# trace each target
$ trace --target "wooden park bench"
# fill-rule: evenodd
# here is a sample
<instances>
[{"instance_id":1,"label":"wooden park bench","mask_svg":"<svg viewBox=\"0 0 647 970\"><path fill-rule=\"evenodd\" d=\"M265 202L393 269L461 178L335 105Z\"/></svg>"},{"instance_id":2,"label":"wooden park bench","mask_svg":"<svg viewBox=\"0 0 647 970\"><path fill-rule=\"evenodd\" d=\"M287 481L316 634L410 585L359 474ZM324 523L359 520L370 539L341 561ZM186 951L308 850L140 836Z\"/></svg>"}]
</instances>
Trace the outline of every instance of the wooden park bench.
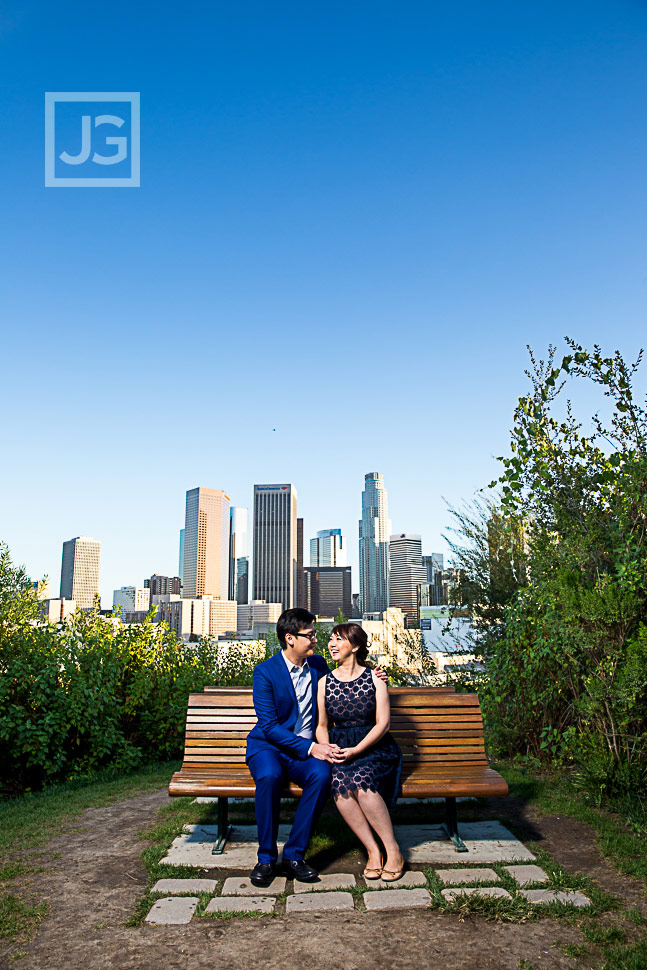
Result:
<instances>
[{"instance_id":1,"label":"wooden park bench","mask_svg":"<svg viewBox=\"0 0 647 970\"><path fill-rule=\"evenodd\" d=\"M419 798L444 797L446 808L445 830L458 852L468 851L458 832L455 798L462 796L494 796L508 794L507 782L489 766L485 753L482 717L477 694L454 693L453 688L419 687L389 687L391 710L391 733L403 751L402 796ZM218 798L218 825L214 854L222 853L230 831L228 823L228 797L254 797L255 786L245 762L246 737L256 722L251 688L207 688L204 693L189 695L184 756L181 770L173 775L169 788L171 796L209 796ZM299 798L301 789L290 781L282 794Z\"/></svg>"}]
</instances>

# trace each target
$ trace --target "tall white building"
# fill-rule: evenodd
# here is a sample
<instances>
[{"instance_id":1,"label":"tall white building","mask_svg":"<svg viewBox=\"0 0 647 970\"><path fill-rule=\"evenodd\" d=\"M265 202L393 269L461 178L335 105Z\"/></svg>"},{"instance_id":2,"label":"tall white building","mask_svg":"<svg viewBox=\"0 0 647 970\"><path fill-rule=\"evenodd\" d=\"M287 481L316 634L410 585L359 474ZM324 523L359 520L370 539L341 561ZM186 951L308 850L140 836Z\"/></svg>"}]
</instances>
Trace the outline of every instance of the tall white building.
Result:
<instances>
[{"instance_id":1,"label":"tall white building","mask_svg":"<svg viewBox=\"0 0 647 970\"><path fill-rule=\"evenodd\" d=\"M346 545L340 529L319 530L315 537L310 540L310 567L339 567L346 566Z\"/></svg>"},{"instance_id":2,"label":"tall white building","mask_svg":"<svg viewBox=\"0 0 647 970\"><path fill-rule=\"evenodd\" d=\"M141 611L148 611L150 604L150 589L131 586L127 586L113 591L113 608L121 607L122 611L126 612Z\"/></svg>"},{"instance_id":3,"label":"tall white building","mask_svg":"<svg viewBox=\"0 0 647 970\"><path fill-rule=\"evenodd\" d=\"M188 599L208 595L228 601L229 579L229 537L230 499L222 490L199 487L187 491L184 537L184 562L182 579L183 583L182 595Z\"/></svg>"},{"instance_id":4,"label":"tall white building","mask_svg":"<svg viewBox=\"0 0 647 970\"><path fill-rule=\"evenodd\" d=\"M399 607L408 623L417 619L418 611L418 585L427 582L427 570L423 562L421 542L421 536L413 534L390 535L389 552L389 584L390 606Z\"/></svg>"},{"instance_id":5,"label":"tall white building","mask_svg":"<svg viewBox=\"0 0 647 970\"><path fill-rule=\"evenodd\" d=\"M254 485L254 537L253 568L254 572L253 599L281 603L284 610L296 606L297 584L297 495L295 487L290 484L278 485Z\"/></svg>"},{"instance_id":6,"label":"tall white building","mask_svg":"<svg viewBox=\"0 0 647 970\"><path fill-rule=\"evenodd\" d=\"M81 536L64 542L62 556L60 594L61 599L74 600L79 609L92 609L95 597L98 593L101 543L89 537Z\"/></svg>"},{"instance_id":7,"label":"tall white building","mask_svg":"<svg viewBox=\"0 0 647 970\"><path fill-rule=\"evenodd\" d=\"M365 474L365 486L362 496L362 516L359 525L360 605L363 613L383 612L389 605L389 557L388 550L391 525L388 519L388 501L382 473L373 473Z\"/></svg>"},{"instance_id":8,"label":"tall white building","mask_svg":"<svg viewBox=\"0 0 647 970\"><path fill-rule=\"evenodd\" d=\"M229 578L229 599L234 600L239 604L247 604L249 597L249 561L248 538L248 509L243 507L231 507L230 514Z\"/></svg>"}]
</instances>

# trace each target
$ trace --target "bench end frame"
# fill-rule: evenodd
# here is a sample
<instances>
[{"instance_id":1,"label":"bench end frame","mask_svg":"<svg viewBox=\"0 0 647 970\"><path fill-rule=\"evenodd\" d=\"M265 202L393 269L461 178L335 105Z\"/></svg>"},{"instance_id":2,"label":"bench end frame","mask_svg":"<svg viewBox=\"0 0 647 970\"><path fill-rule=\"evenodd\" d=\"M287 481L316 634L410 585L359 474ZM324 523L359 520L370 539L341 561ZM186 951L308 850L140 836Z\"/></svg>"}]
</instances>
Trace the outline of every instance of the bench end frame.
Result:
<instances>
[{"instance_id":1,"label":"bench end frame","mask_svg":"<svg viewBox=\"0 0 647 970\"><path fill-rule=\"evenodd\" d=\"M218 796L217 831L216 836L216 840L212 849L212 855L218 855L222 854L231 833L232 826L228 824L228 796Z\"/></svg>"},{"instance_id":2,"label":"bench end frame","mask_svg":"<svg viewBox=\"0 0 647 970\"><path fill-rule=\"evenodd\" d=\"M446 811L446 820L442 827L445 832L454 845L456 852L462 853L469 851L467 847L459 835L457 821L456 797L446 797L445 801Z\"/></svg>"}]
</instances>

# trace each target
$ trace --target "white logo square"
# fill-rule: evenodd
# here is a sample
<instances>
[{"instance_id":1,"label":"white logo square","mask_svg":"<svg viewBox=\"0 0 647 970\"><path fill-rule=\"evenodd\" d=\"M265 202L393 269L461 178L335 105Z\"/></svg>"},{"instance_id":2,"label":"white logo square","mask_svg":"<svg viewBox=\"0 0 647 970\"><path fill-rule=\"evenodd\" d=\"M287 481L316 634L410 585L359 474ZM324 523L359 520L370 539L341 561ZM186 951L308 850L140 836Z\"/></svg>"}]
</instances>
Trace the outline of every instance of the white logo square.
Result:
<instances>
[{"instance_id":1,"label":"white logo square","mask_svg":"<svg viewBox=\"0 0 647 970\"><path fill-rule=\"evenodd\" d=\"M45 187L140 187L140 92L45 92Z\"/></svg>"}]
</instances>

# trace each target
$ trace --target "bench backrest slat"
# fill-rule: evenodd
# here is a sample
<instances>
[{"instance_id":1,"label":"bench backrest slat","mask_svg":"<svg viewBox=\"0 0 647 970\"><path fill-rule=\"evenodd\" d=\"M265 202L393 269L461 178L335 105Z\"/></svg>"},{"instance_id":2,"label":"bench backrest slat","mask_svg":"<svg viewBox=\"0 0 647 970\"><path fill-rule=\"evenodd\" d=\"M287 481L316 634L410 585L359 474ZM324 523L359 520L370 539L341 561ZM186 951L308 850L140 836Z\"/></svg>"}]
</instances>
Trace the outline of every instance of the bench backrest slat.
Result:
<instances>
[{"instance_id":1,"label":"bench backrest slat","mask_svg":"<svg viewBox=\"0 0 647 970\"><path fill-rule=\"evenodd\" d=\"M441 763L449 765L486 764L482 719L477 694L455 694L452 689L426 688L391 688L389 692L391 707L391 732L402 749L405 762L421 766ZM211 688L204 693L190 695L187 716L183 770L213 764L222 764L234 768L244 766L246 736L256 722L251 688Z\"/></svg>"}]
</instances>

